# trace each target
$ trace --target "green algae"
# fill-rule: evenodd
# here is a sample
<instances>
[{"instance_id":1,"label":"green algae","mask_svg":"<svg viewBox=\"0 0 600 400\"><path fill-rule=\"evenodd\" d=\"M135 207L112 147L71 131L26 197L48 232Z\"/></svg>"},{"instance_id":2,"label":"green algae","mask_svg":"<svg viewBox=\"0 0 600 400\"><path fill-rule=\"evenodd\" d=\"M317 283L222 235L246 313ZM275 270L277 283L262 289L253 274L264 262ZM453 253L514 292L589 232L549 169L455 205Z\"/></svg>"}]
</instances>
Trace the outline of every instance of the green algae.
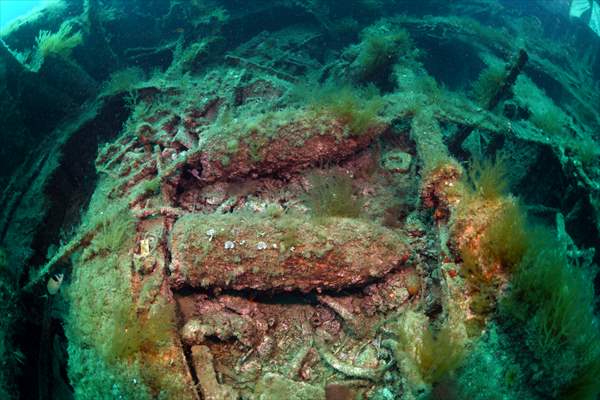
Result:
<instances>
[{"instance_id":1,"label":"green algae","mask_svg":"<svg viewBox=\"0 0 600 400\"><path fill-rule=\"evenodd\" d=\"M341 174L336 174L323 176L314 173L309 179L312 186L308 191L305 197L305 201L313 216L318 219L328 217L339 217L358 218L362 213L362 202L355 196L354 192L353 181L349 176Z\"/></svg>"}]
</instances>

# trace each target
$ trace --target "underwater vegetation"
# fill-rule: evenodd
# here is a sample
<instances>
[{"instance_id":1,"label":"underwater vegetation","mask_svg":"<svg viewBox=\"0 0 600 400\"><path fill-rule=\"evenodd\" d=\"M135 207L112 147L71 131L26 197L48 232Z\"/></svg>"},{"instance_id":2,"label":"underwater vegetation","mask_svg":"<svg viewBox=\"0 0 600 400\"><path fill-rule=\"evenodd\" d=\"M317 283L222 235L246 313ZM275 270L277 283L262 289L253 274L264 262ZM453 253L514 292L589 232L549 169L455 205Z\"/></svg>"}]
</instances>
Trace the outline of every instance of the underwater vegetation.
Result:
<instances>
[{"instance_id":1,"label":"underwater vegetation","mask_svg":"<svg viewBox=\"0 0 600 400\"><path fill-rule=\"evenodd\" d=\"M140 353L156 353L162 344L168 343L175 327L175 310L172 304L159 305L153 308L145 315L138 315L137 308L131 301L125 300L116 304L116 309L113 314L113 330L108 341L108 346L102 351L106 360L111 363L123 362Z\"/></svg>"},{"instance_id":2,"label":"underwater vegetation","mask_svg":"<svg viewBox=\"0 0 600 400\"><path fill-rule=\"evenodd\" d=\"M517 217L521 220L515 228L519 241L511 240L514 244L507 247L514 252L506 252L506 246L485 245L487 251L500 250L499 259L503 262L512 262L512 275L507 293L496 300L489 298L485 301L485 296L491 296L488 278L481 276L478 262L465 257L463 268L467 274L467 279L479 288L477 300L470 305L473 311L486 313L491 309L488 303L482 308L481 301L490 303L499 302L500 312L498 323L504 333L505 344L519 365L519 369L542 395L570 399L595 399L600 390L596 377L600 363L598 320L594 310L593 272L589 267L581 266L569 262L565 251L547 228L529 226L523 223L522 217ZM513 222L499 221L506 227ZM521 233L524 228L528 230L525 236Z\"/></svg>"},{"instance_id":3,"label":"underwater vegetation","mask_svg":"<svg viewBox=\"0 0 600 400\"><path fill-rule=\"evenodd\" d=\"M484 297L488 295L485 287L497 279L497 273L512 272L519 263L527 250L532 232L522 205L518 200L508 195L509 183L507 177L507 164L501 154L494 158L472 160L463 179L465 188L464 198L459 206L458 214L464 218L480 209L485 208L492 210L490 219L481 226L477 236L472 240L463 242L458 249L462 259L461 267L467 281L482 290Z\"/></svg>"},{"instance_id":4,"label":"underwater vegetation","mask_svg":"<svg viewBox=\"0 0 600 400\"><path fill-rule=\"evenodd\" d=\"M81 32L73 32L73 27L69 24L63 23L57 32L53 33L49 31L45 30L40 31L35 39L36 43L36 57L42 59L51 54L67 58L71 55L73 49L83 43L83 38Z\"/></svg>"},{"instance_id":5,"label":"underwater vegetation","mask_svg":"<svg viewBox=\"0 0 600 400\"><path fill-rule=\"evenodd\" d=\"M509 184L506 176L508 172L506 162L501 154L493 158L479 159L475 159L471 161L467 170L466 181L467 187L469 192L466 196L477 197L487 200L497 199L502 195L506 194Z\"/></svg>"},{"instance_id":6,"label":"underwater vegetation","mask_svg":"<svg viewBox=\"0 0 600 400\"><path fill-rule=\"evenodd\" d=\"M461 268L468 282L480 287L492 282L496 279L496 273L500 271L510 272L517 268L528 248L535 230L528 225L526 215L519 202L507 202L495 216L495 222L488 225L481 233L476 253L467 244L459 249L462 260ZM482 265L494 266L490 269L481 267Z\"/></svg>"},{"instance_id":7,"label":"underwater vegetation","mask_svg":"<svg viewBox=\"0 0 600 400\"><path fill-rule=\"evenodd\" d=\"M524 357L522 367L536 372L531 379L537 384L536 388L543 395L568 399L595 399L600 391L600 383L597 378L600 371L600 338L599 321L594 312L595 303L593 281L596 271L588 266L574 263L570 261L564 248L552 236L550 232L538 233L538 242L530 248L518 266L507 295L501 302L501 316L507 319L507 328L512 331L511 335L521 335L527 353L532 359Z\"/></svg>"},{"instance_id":8,"label":"underwater vegetation","mask_svg":"<svg viewBox=\"0 0 600 400\"><path fill-rule=\"evenodd\" d=\"M123 243L131 234L135 230L134 220L128 211L111 214L99 220L97 227L97 231L92 240L83 257L87 259L97 255L102 256L108 255L120 249Z\"/></svg>"},{"instance_id":9,"label":"underwater vegetation","mask_svg":"<svg viewBox=\"0 0 600 400\"><path fill-rule=\"evenodd\" d=\"M515 96L519 101L529 112L529 121L535 126L543 131L546 135L555 136L560 136L565 134L565 128L568 123L569 117L554 101L544 90L536 86L532 80L525 76L519 76L514 87Z\"/></svg>"},{"instance_id":10,"label":"underwater vegetation","mask_svg":"<svg viewBox=\"0 0 600 400\"><path fill-rule=\"evenodd\" d=\"M586 136L578 140L576 139L570 142L568 146L578 159L584 166L590 167L597 163L600 159L600 146L590 136Z\"/></svg>"},{"instance_id":11,"label":"underwater vegetation","mask_svg":"<svg viewBox=\"0 0 600 400\"><path fill-rule=\"evenodd\" d=\"M309 177L311 186L306 195L306 203L314 217L318 218L335 217L341 217L356 218L361 216L362 202L355 196L352 178L342 173L337 173L330 175L324 175L315 174Z\"/></svg>"},{"instance_id":12,"label":"underwater vegetation","mask_svg":"<svg viewBox=\"0 0 600 400\"><path fill-rule=\"evenodd\" d=\"M532 228L528 224L527 217L522 205L517 200L516 202L508 203L500 213L496 216L497 220L489 228L485 233L482 242L484 248L487 256L499 261L503 268L509 271L513 270L519 263L524 256L530 244L531 236L535 232L531 232Z\"/></svg>"},{"instance_id":13,"label":"underwater vegetation","mask_svg":"<svg viewBox=\"0 0 600 400\"><path fill-rule=\"evenodd\" d=\"M389 86L389 81L392 71L392 67L399 57L408 53L412 45L409 34L405 29L394 29L384 25L365 30L361 36L362 40L359 46L359 51L357 56L351 67L356 70L357 80L363 83L373 83L380 87Z\"/></svg>"},{"instance_id":14,"label":"underwater vegetation","mask_svg":"<svg viewBox=\"0 0 600 400\"><path fill-rule=\"evenodd\" d=\"M369 128L381 123L379 116L385 104L377 88L373 85L369 85L365 87L356 87L349 84L343 84L333 81L329 81L322 85L298 85L294 90L293 95L308 103L309 107L317 113L328 112L346 126L351 135L359 135L365 132Z\"/></svg>"},{"instance_id":15,"label":"underwater vegetation","mask_svg":"<svg viewBox=\"0 0 600 400\"><path fill-rule=\"evenodd\" d=\"M507 197L506 165L501 156L497 158L473 162L466 175L468 194L462 207L474 207L482 199L489 207L499 200L502 207L495 213L493 221L481 231L475 248L468 242L459 249L462 259L462 270L466 280L475 290L470 306L473 312L486 314L495 309L493 305L497 300L500 311L497 322L503 335L504 344L525 380L533 383L532 388L543 396L570 399L594 399L600 392L597 376L600 366L600 332L596 315L593 279L596 273L596 266L581 265L570 260L564 243L559 242L554 231L545 226L530 222L520 201ZM509 274L507 293L498 294L494 287L505 272ZM489 269L496 264L500 269Z\"/></svg>"},{"instance_id":16,"label":"underwater vegetation","mask_svg":"<svg viewBox=\"0 0 600 400\"><path fill-rule=\"evenodd\" d=\"M112 73L108 79L102 84L102 92L106 95L111 95L123 92L130 92L134 87L145 79L145 73L140 67L129 67Z\"/></svg>"},{"instance_id":17,"label":"underwater vegetation","mask_svg":"<svg viewBox=\"0 0 600 400\"><path fill-rule=\"evenodd\" d=\"M494 64L484 69L479 75L477 79L473 84L472 89L472 94L476 101L483 106L487 107L503 82L506 75L506 71L503 65Z\"/></svg>"},{"instance_id":18,"label":"underwater vegetation","mask_svg":"<svg viewBox=\"0 0 600 400\"><path fill-rule=\"evenodd\" d=\"M344 86L334 91L327 87L322 94L322 100L321 105L347 126L351 134L358 135L362 133L371 126L379 122L377 117L383 106L383 102L379 95L377 90L373 87L368 87L365 89L355 89L348 86Z\"/></svg>"},{"instance_id":19,"label":"underwater vegetation","mask_svg":"<svg viewBox=\"0 0 600 400\"><path fill-rule=\"evenodd\" d=\"M25 66L32 71L36 72L40 70L46 58L50 56L54 56L59 57L65 60L70 60L74 48L83 44L83 37L81 31L73 32L73 26L67 22L63 22L60 26L57 32L52 32L48 30L40 30L35 38L35 45L33 49L28 49L22 52L16 51L11 51L14 56Z\"/></svg>"},{"instance_id":20,"label":"underwater vegetation","mask_svg":"<svg viewBox=\"0 0 600 400\"><path fill-rule=\"evenodd\" d=\"M409 310L401 318L398 324L398 341L393 348L396 361L408 378L413 384L417 384L420 380L430 385L441 381L458 368L464 359L466 352L465 342L466 334L460 317L456 316L457 310L450 311L448 317L442 322L441 326L432 326L424 314Z\"/></svg>"},{"instance_id":21,"label":"underwater vegetation","mask_svg":"<svg viewBox=\"0 0 600 400\"><path fill-rule=\"evenodd\" d=\"M464 1L320 0L227 1L211 0L61 0L0 32L0 125L4 127L0 160L0 398L58 400L268 400L505 400L596 399L600 393L600 337L597 300L600 218L599 111L600 53L596 31L564 10L570 2L481 0Z\"/></svg>"}]
</instances>

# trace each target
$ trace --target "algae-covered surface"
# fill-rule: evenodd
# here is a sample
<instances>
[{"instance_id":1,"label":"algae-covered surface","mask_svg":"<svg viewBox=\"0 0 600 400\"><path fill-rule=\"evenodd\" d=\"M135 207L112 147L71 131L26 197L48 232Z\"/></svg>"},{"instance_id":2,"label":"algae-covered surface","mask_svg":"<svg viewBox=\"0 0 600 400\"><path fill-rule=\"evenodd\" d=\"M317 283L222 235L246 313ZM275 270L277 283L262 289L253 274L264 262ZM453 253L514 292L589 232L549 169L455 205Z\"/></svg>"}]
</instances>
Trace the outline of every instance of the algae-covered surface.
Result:
<instances>
[{"instance_id":1,"label":"algae-covered surface","mask_svg":"<svg viewBox=\"0 0 600 400\"><path fill-rule=\"evenodd\" d=\"M158 399L225 400L598 399L600 394L600 333L597 268L600 248L600 7L598 0L333 1L127 0L56 0L2 28L0 36L0 399Z\"/></svg>"}]
</instances>

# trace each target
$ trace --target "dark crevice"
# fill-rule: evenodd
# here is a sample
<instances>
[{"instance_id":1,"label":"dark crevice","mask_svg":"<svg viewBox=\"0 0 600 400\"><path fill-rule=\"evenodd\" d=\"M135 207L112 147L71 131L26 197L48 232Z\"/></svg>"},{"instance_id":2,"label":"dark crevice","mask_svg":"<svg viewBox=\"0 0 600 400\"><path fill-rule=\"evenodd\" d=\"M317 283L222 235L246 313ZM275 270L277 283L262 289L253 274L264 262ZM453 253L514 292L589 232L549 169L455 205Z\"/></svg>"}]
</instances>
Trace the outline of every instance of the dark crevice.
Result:
<instances>
[{"instance_id":1,"label":"dark crevice","mask_svg":"<svg viewBox=\"0 0 600 400\"><path fill-rule=\"evenodd\" d=\"M180 334L180 330L176 328L176 333L185 361L188 370L194 386L192 390L196 393L199 399L204 399L200 390L200 383L194 363L193 359L191 346L185 343L182 338ZM183 315L179 307L179 303L176 301L174 301L177 322L177 326L181 327L185 323ZM173 297L177 296L173 292Z\"/></svg>"},{"instance_id":2,"label":"dark crevice","mask_svg":"<svg viewBox=\"0 0 600 400\"><path fill-rule=\"evenodd\" d=\"M44 166L49 155L47 152L40 158L38 163L31 170L23 185L17 189L16 194L10 201L10 204L3 204L3 206L8 206L8 210L0 234L0 243L3 243L9 227L14 216L23 198L27 192L27 188L31 187L31 186Z\"/></svg>"},{"instance_id":3,"label":"dark crevice","mask_svg":"<svg viewBox=\"0 0 600 400\"><path fill-rule=\"evenodd\" d=\"M177 220L173 218L170 223L166 218L163 224L164 232L163 236L161 240L160 246L162 246L165 252L164 263L164 273L166 277L170 276L171 272L169 267L171 264L172 259L172 255L169 249L170 249L169 243L169 239L171 232L169 228L171 225L172 227Z\"/></svg>"},{"instance_id":4,"label":"dark crevice","mask_svg":"<svg viewBox=\"0 0 600 400\"><path fill-rule=\"evenodd\" d=\"M480 72L485 68L485 63L479 58L479 50L472 44L458 40L442 39L441 41L438 37L423 35L414 35L413 37L418 48L423 50L423 64L428 73L432 76L440 83L452 90L464 90L469 88L465 86L476 80Z\"/></svg>"},{"instance_id":5,"label":"dark crevice","mask_svg":"<svg viewBox=\"0 0 600 400\"><path fill-rule=\"evenodd\" d=\"M226 289L214 287L204 288L197 288L187 285L179 287L173 291L174 296L179 297L183 297L192 296L200 294L206 294L209 300L214 300L223 295L252 299L253 302L265 304L305 304L316 305L321 303L317 299L317 294L327 295L332 297L355 296L363 296L363 291L367 286L385 282L389 276L399 271L403 267L395 267L382 277L369 279L368 281L355 285L346 287L341 290L334 290L324 289L320 291L316 289L309 292L303 292L299 290L291 291L278 291L247 289Z\"/></svg>"},{"instance_id":6,"label":"dark crevice","mask_svg":"<svg viewBox=\"0 0 600 400\"><path fill-rule=\"evenodd\" d=\"M49 207L45 218L42 224L43 228L36 232L32 245L34 253L29 263L33 265L41 265L46 261L48 249L51 245L59 243L61 239L65 239L65 232L78 225L81 217L80 212L86 208L96 187L98 177L96 173L94 162L99 145L115 137L121 130L123 124L128 115L128 111L121 97L115 97L106 102L96 117L79 128L63 146L61 163L45 187L45 194L48 200Z\"/></svg>"},{"instance_id":7,"label":"dark crevice","mask_svg":"<svg viewBox=\"0 0 600 400\"><path fill-rule=\"evenodd\" d=\"M195 368L192 356L191 346L185 345L182 341L181 346L187 366L194 385L193 389L201 400L203 397L200 391L199 383L199 379Z\"/></svg>"},{"instance_id":8,"label":"dark crevice","mask_svg":"<svg viewBox=\"0 0 600 400\"><path fill-rule=\"evenodd\" d=\"M44 192L47 202L44 218L33 233L32 248L33 252L21 276L24 282L28 277L28 273L32 266L45 264L50 246L58 245L65 235L65 231L80 224L81 213L87 206L96 187L97 179L94 163L95 155L100 144L113 138L119 133L128 113L121 98L114 97L105 103L96 117L86 123L70 136L63 146L60 164L45 183ZM18 383L20 393L29 398L37 398L37 387L45 395L50 393L53 384L57 384L50 364L51 360L54 333L49 324L56 325L56 320L46 321L50 311L40 297L31 293L23 292L20 301L29 314L26 321L21 322L21 330L16 336L16 345L23 353L30 364L39 368L26 368L27 373L21 376ZM27 180L29 184L33 182L45 164L48 154L41 159ZM14 207L21 206L20 201L15 201ZM23 197L28 190L24 190L19 196ZM41 288L44 294L46 288Z\"/></svg>"}]
</instances>

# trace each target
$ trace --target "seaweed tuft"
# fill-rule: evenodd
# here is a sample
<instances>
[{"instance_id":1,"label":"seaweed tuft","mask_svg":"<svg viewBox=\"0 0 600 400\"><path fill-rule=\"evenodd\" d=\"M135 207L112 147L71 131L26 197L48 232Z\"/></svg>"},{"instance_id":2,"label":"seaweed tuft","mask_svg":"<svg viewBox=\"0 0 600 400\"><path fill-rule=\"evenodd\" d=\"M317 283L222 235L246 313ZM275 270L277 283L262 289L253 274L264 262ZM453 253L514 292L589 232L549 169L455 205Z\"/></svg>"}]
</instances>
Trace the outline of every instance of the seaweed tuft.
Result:
<instances>
[{"instance_id":1,"label":"seaweed tuft","mask_svg":"<svg viewBox=\"0 0 600 400\"><path fill-rule=\"evenodd\" d=\"M312 187L308 192L305 198L306 203L314 217L320 218L329 217L341 217L356 218L361 215L362 207L362 202L355 197L352 180L349 176L339 173L325 176L314 174L309 179Z\"/></svg>"},{"instance_id":2,"label":"seaweed tuft","mask_svg":"<svg viewBox=\"0 0 600 400\"><path fill-rule=\"evenodd\" d=\"M114 314L112 335L104 352L105 359L110 363L123 362L141 352L151 353L156 352L160 345L168 342L175 327L174 321L175 315L175 310L173 305L169 303L155 306L145 315L139 315L135 305L130 301L125 301L118 304Z\"/></svg>"},{"instance_id":3,"label":"seaweed tuft","mask_svg":"<svg viewBox=\"0 0 600 400\"><path fill-rule=\"evenodd\" d=\"M501 304L500 310L508 329L521 339L514 343L520 343L531 356L526 361L533 373L532 379L537 391L546 396L565 399L596 399L600 392L600 382L597 378L600 368L600 338L599 321L594 312L595 303L593 281L596 273L595 268L575 264L570 261L563 246L547 232L547 242L537 246L532 246L525 256L512 280L508 294Z\"/></svg>"}]
</instances>

